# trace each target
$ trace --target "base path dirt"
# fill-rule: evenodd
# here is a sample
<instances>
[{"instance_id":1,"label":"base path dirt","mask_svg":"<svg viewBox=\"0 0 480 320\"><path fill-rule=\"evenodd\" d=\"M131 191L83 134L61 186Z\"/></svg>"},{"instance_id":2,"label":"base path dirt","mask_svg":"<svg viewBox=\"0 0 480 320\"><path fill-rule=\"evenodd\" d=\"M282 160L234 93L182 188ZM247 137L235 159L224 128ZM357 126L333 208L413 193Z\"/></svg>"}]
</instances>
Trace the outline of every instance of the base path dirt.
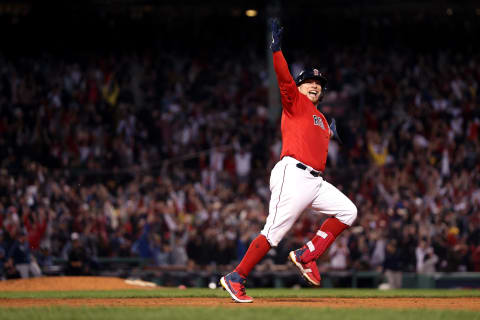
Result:
<instances>
[{"instance_id":1,"label":"base path dirt","mask_svg":"<svg viewBox=\"0 0 480 320\"><path fill-rule=\"evenodd\" d=\"M304 307L337 308L391 308L444 309L467 310L480 311L480 298L258 298L251 304L242 304L234 303L225 293L226 298L124 298L92 299L88 298L78 299L46 299L36 298L0 299L0 307L64 306L98 306L121 307L125 306L136 307L189 306L194 307L210 306L227 307ZM83 290L119 290L128 289L151 290L153 284L140 281L127 281L123 279L111 277L44 277L40 278L0 281L0 291L60 291Z\"/></svg>"},{"instance_id":2,"label":"base path dirt","mask_svg":"<svg viewBox=\"0 0 480 320\"><path fill-rule=\"evenodd\" d=\"M207 307L211 306L220 307L304 307L335 308L368 308L423 309L443 309L480 311L480 298L370 298L366 299L352 298L275 298L256 299L252 304L242 304L234 303L230 298L139 298L119 299L114 299L0 299L0 307L22 307L45 306L68 306L79 307L83 306L134 307L152 307L173 306Z\"/></svg>"}]
</instances>

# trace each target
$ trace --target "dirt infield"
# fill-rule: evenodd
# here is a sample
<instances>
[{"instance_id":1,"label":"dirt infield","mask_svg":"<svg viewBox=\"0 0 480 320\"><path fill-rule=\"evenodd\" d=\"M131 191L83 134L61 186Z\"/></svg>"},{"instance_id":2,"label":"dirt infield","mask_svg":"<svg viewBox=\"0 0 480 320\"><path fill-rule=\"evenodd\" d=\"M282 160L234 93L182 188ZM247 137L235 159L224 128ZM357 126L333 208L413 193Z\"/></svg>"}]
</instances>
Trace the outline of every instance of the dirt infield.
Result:
<instances>
[{"instance_id":1,"label":"dirt infield","mask_svg":"<svg viewBox=\"0 0 480 320\"><path fill-rule=\"evenodd\" d=\"M227 307L308 307L331 308L384 308L407 309L411 308L420 309L444 309L480 311L480 298L257 298L253 304L236 304L225 294L226 298L133 298L83 299L34 299L30 298L8 299L0 299L0 307L62 306L73 306L78 307L83 306L142 307L183 306L198 307L202 306ZM30 291L103 290L134 289L147 290L152 288L144 286L150 283L134 282L126 283L124 279L103 277L51 277L49 278L41 278L21 280L12 280L0 282L0 291Z\"/></svg>"},{"instance_id":2,"label":"dirt infield","mask_svg":"<svg viewBox=\"0 0 480 320\"><path fill-rule=\"evenodd\" d=\"M112 290L135 289L141 289L152 288L145 286L145 282L137 281L127 282L123 279L112 277L95 277L79 276L77 277L46 277L1 281L0 282L0 291L64 291L87 290Z\"/></svg>"},{"instance_id":3,"label":"dirt infield","mask_svg":"<svg viewBox=\"0 0 480 320\"><path fill-rule=\"evenodd\" d=\"M114 299L0 299L0 307L22 307L45 306L71 306L78 307L82 306L141 307L179 306L200 307L302 307L336 308L384 308L407 309L413 308L418 309L439 309L462 310L480 311L480 298L394 298L370 298L366 299L352 298L267 298L256 299L253 304L240 304L234 303L230 298L149 298L119 299Z\"/></svg>"}]
</instances>

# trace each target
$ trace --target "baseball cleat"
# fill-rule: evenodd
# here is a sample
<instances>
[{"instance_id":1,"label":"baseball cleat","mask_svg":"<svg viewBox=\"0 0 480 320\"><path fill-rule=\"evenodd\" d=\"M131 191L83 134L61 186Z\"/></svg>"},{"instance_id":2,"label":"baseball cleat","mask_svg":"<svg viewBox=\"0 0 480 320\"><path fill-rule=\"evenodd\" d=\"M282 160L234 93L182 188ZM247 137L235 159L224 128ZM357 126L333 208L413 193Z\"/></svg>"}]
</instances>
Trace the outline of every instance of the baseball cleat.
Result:
<instances>
[{"instance_id":1,"label":"baseball cleat","mask_svg":"<svg viewBox=\"0 0 480 320\"><path fill-rule=\"evenodd\" d=\"M240 303L249 303L253 302L253 298L246 295L245 288L246 278L241 277L238 273L234 271L224 276L220 279L220 283L224 289L228 292L234 301Z\"/></svg>"},{"instance_id":2,"label":"baseball cleat","mask_svg":"<svg viewBox=\"0 0 480 320\"><path fill-rule=\"evenodd\" d=\"M320 286L321 277L315 260L313 260L307 263L303 263L300 258L305 249L301 248L296 250L289 253L289 258L292 263L296 266L308 283L314 286Z\"/></svg>"}]
</instances>

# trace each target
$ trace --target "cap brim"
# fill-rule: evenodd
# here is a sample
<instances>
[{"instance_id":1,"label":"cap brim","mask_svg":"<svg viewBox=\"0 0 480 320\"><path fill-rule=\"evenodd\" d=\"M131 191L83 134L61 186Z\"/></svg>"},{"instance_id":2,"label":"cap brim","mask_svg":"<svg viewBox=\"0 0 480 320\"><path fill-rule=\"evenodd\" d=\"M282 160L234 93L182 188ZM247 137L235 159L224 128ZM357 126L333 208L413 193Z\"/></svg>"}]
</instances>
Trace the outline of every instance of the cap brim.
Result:
<instances>
[{"instance_id":1,"label":"cap brim","mask_svg":"<svg viewBox=\"0 0 480 320\"><path fill-rule=\"evenodd\" d=\"M326 85L327 81L325 77L319 76L310 76L308 77L307 77L298 82L297 81L297 86L301 85L301 84L307 80L314 79L319 80L321 82L321 86L324 87Z\"/></svg>"}]
</instances>

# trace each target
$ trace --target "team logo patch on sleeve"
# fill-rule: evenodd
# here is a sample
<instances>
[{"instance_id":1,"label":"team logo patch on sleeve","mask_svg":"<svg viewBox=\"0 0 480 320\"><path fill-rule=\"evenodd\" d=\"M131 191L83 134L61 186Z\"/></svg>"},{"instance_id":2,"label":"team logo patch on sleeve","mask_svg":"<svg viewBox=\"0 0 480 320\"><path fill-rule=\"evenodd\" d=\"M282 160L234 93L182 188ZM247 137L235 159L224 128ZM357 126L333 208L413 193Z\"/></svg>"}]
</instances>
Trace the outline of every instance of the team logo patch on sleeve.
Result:
<instances>
[{"instance_id":1,"label":"team logo patch on sleeve","mask_svg":"<svg viewBox=\"0 0 480 320\"><path fill-rule=\"evenodd\" d=\"M319 117L315 115L313 115L314 123L314 125L319 126L324 130L325 130L325 128L322 120L321 117Z\"/></svg>"}]
</instances>

